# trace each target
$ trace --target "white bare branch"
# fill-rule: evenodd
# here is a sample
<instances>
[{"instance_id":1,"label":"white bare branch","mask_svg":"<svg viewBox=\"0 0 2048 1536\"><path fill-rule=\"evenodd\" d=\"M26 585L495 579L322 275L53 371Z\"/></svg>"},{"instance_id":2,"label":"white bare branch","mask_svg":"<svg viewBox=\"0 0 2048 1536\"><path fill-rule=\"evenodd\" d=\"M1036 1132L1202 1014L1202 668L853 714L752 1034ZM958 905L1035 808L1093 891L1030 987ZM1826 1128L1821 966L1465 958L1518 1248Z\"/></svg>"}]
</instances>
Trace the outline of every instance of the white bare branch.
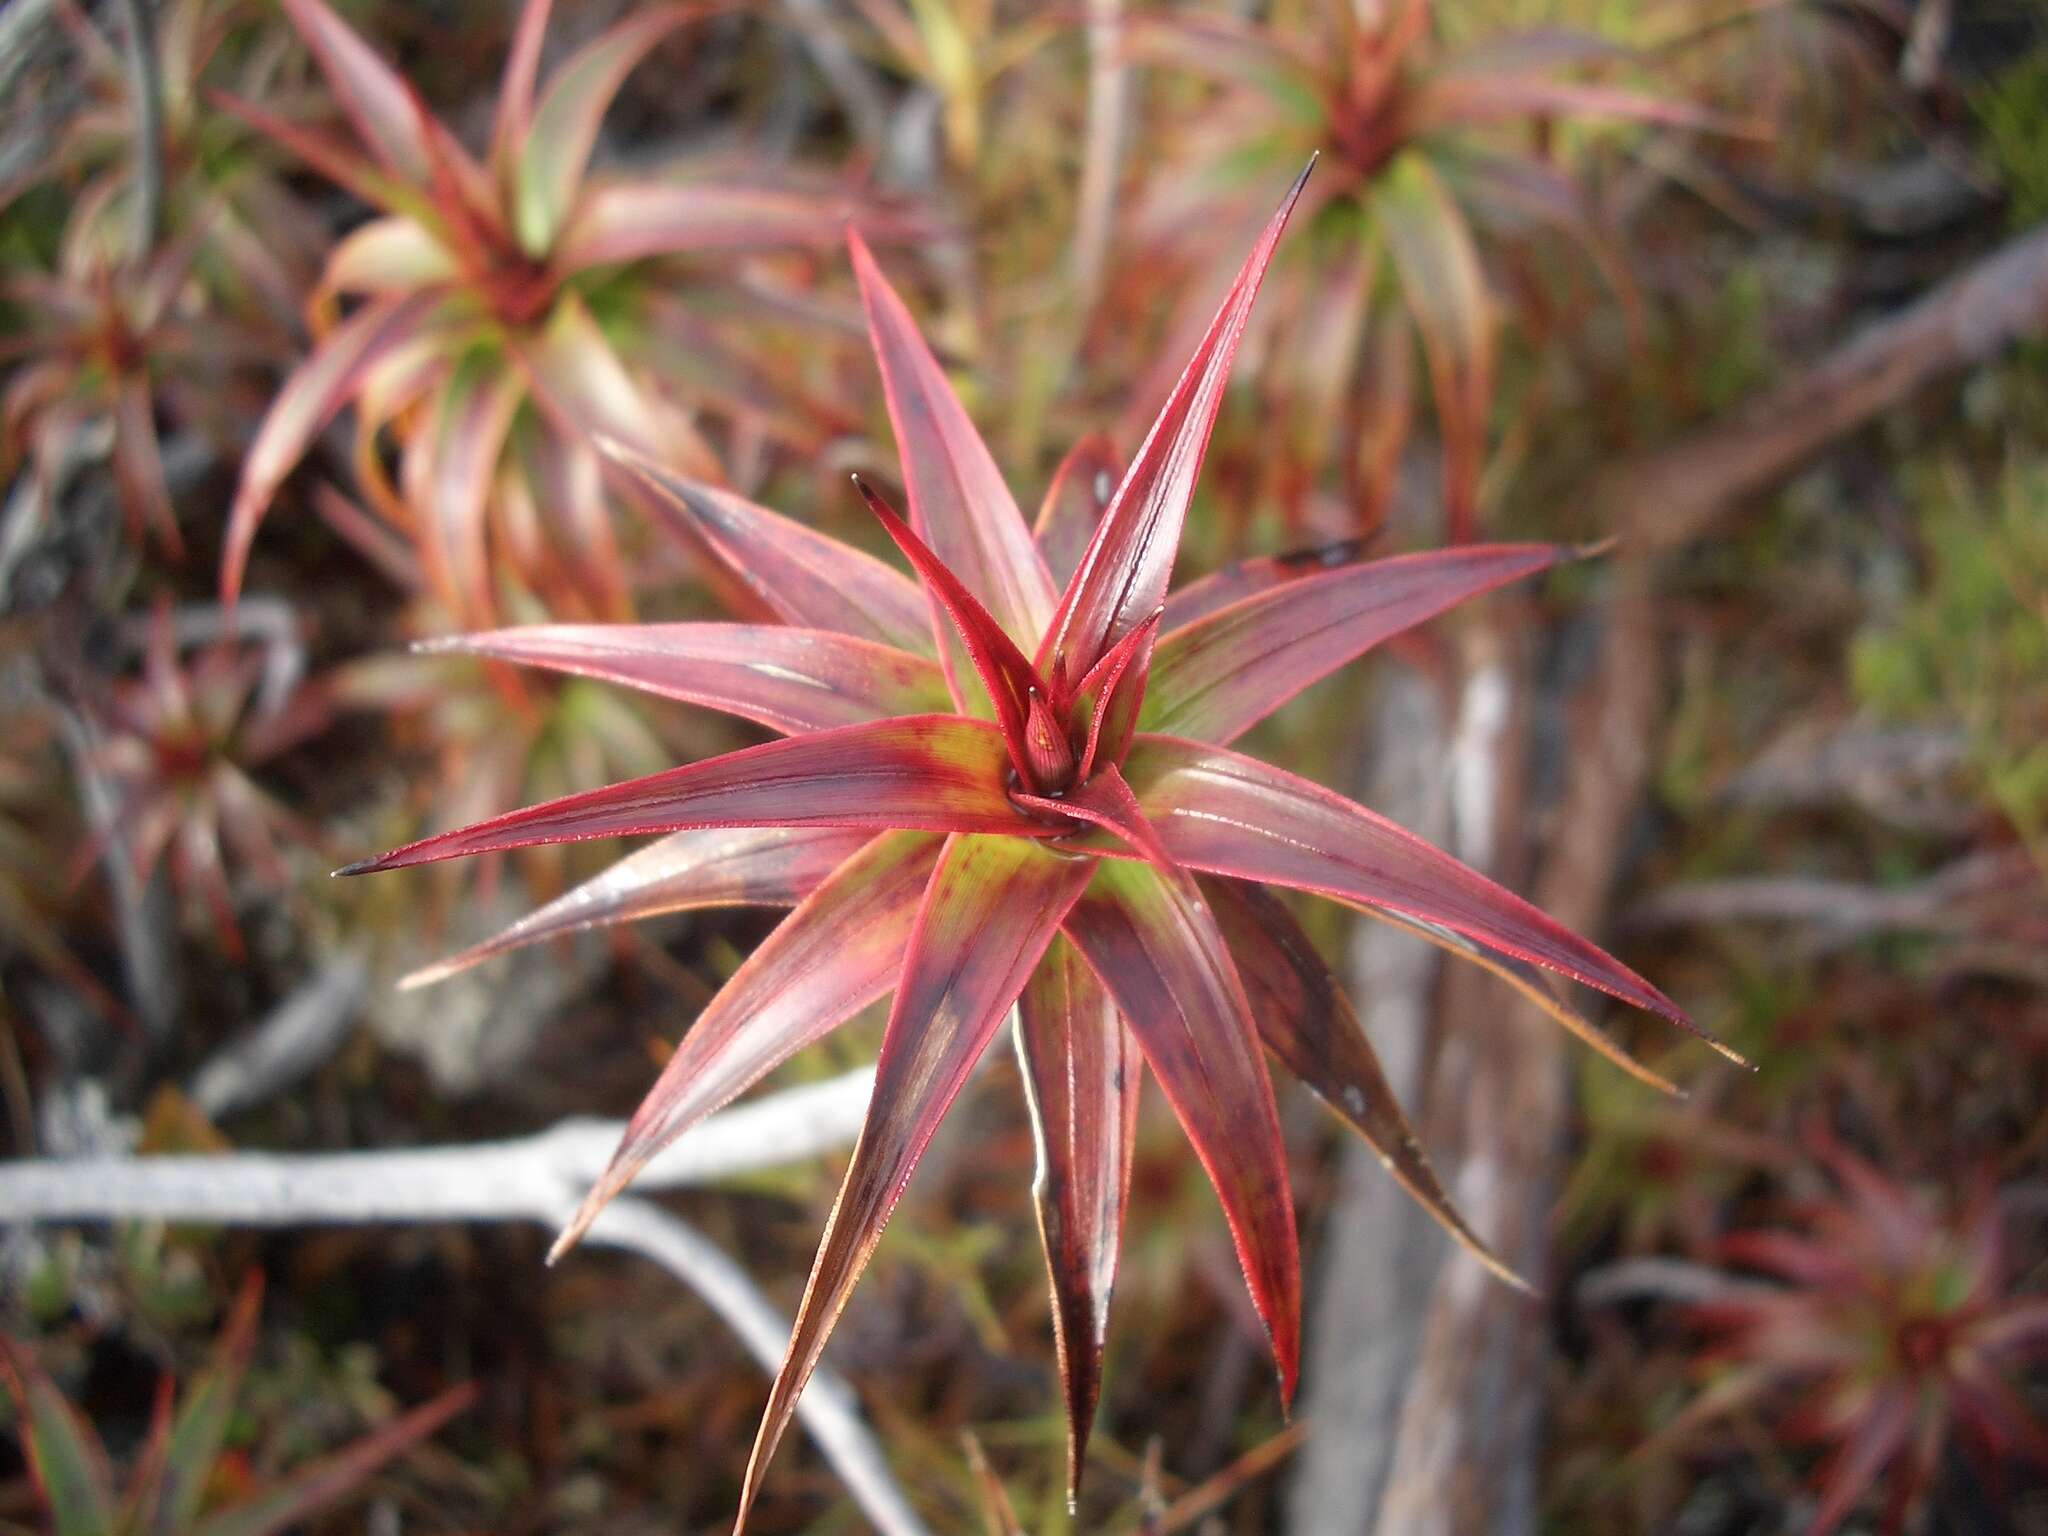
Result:
<instances>
[{"instance_id":1,"label":"white bare branch","mask_svg":"<svg viewBox=\"0 0 2048 1536\"><path fill-rule=\"evenodd\" d=\"M488 1143L382 1151L0 1161L0 1223L145 1219L171 1222L273 1227L354 1223L532 1221L554 1231L574 1215L584 1191L603 1171L624 1130L618 1122L577 1118L528 1137ZM803 1160L851 1143L859 1131L873 1087L871 1068L740 1105L704 1121L655 1160L636 1182L641 1191L700 1185L754 1170ZM779 1366L791 1325L733 1261L680 1219L643 1199L616 1200L593 1226L586 1241L637 1253L663 1266L697 1292L769 1371ZM897 1486L846 1382L821 1369L799 1403L798 1416L876 1529L888 1536L929 1536Z\"/></svg>"}]
</instances>

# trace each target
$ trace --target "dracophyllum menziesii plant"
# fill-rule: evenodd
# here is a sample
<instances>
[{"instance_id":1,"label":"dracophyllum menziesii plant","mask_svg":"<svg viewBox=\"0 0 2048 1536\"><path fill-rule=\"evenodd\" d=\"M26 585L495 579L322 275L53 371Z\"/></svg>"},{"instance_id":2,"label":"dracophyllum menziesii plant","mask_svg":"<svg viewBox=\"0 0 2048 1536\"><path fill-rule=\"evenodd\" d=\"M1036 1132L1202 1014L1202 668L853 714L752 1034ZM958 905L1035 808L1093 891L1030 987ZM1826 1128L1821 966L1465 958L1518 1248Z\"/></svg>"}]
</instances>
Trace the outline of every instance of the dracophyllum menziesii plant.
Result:
<instances>
[{"instance_id":1,"label":"dracophyllum menziesii plant","mask_svg":"<svg viewBox=\"0 0 2048 1536\"><path fill-rule=\"evenodd\" d=\"M654 178L590 173L602 118L630 72L678 26L736 9L725 0L641 8L570 55L542 86L537 71L552 0L526 0L515 28L486 157L479 161L426 109L418 94L319 0L283 0L287 15L317 64L358 141L352 145L223 93L216 99L377 213L336 245L309 307L318 345L286 382L251 445L229 521L222 587L238 590L256 531L281 484L341 408L355 406L354 480L386 530L352 517L358 540L409 542L435 599L471 623L493 621L500 586L509 582L539 594L546 611L621 615L629 607L626 577L591 433L613 436L676 470L717 478L719 461L694 423L705 393L678 390L671 362L720 351L719 330L681 308L672 282L655 281L649 264L676 255L834 246L849 219L901 231L861 201L763 166ZM385 472L385 449L396 449L397 482Z\"/></svg>"},{"instance_id":2,"label":"dracophyllum menziesii plant","mask_svg":"<svg viewBox=\"0 0 2048 1536\"><path fill-rule=\"evenodd\" d=\"M1643 978L1506 891L1360 806L1225 745L1303 688L1385 638L1472 596L1573 556L1555 545L1480 546L1327 568L1252 561L1168 594L1173 557L1235 348L1301 182L1265 229L1095 526L1069 525L1088 498L1052 493L1035 528L1026 522L942 371L857 235L849 240L903 466L908 523L869 485L858 487L918 578L728 494L635 465L784 623L536 627L464 637L455 646L722 708L787 734L785 739L514 812L361 862L350 874L550 841L655 833L668 835L507 933L419 978L570 928L722 902L794 907L700 1016L632 1121L613 1165L557 1247L566 1247L660 1147L865 1006L893 992L871 1108L825 1234L748 1468L742 1516L823 1345L937 1125L1012 1010L1042 1162L1039 1198L1076 1469L1094 1411L1141 1078L1151 1069L1217 1192L1286 1394L1297 1374L1300 1274L1285 1156L1263 1052L1270 1052L1376 1146L1408 1189L1475 1252L1485 1251L1447 1204L1335 980L1271 885L1313 892L1386 916L1488 963L1590 1039L1604 1039L1534 978L1540 966L1683 1024L1686 1016Z\"/></svg>"}]
</instances>

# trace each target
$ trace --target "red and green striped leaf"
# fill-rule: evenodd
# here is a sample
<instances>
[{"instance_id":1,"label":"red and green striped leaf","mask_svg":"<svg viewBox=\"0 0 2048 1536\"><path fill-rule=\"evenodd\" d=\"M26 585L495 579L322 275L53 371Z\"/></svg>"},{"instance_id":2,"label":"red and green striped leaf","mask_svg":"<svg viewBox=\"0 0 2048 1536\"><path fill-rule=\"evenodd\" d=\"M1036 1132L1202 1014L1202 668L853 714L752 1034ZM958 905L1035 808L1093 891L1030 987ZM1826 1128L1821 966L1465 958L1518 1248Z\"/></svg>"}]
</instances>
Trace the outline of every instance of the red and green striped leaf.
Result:
<instances>
[{"instance_id":1,"label":"red and green striped leaf","mask_svg":"<svg viewBox=\"0 0 2048 1536\"><path fill-rule=\"evenodd\" d=\"M1229 742L1304 689L1386 639L1482 593L1574 557L1579 552L1568 546L1527 544L1452 548L1323 571L1248 597L1165 636L1155 648L1150 688L1141 718L1144 730L1204 741Z\"/></svg>"},{"instance_id":2,"label":"red and green striped leaf","mask_svg":"<svg viewBox=\"0 0 2048 1536\"><path fill-rule=\"evenodd\" d=\"M658 1153L704 1117L738 1096L800 1049L818 1040L895 987L919 908L940 852L943 839L923 833L887 833L873 840L816 887L743 963L695 1021L630 1121L612 1161L554 1247L551 1261L578 1240L598 1214Z\"/></svg>"},{"instance_id":3,"label":"red and green striped leaf","mask_svg":"<svg viewBox=\"0 0 2048 1536\"><path fill-rule=\"evenodd\" d=\"M1101 983L1067 938L1057 936L1020 996L1015 1032L1039 1162L1034 1195L1052 1290L1054 1331L1068 1418L1069 1498L1077 1497L1085 1449L1098 1402L1109 1309L1129 1191L1132 1154L1143 1069L1138 1049Z\"/></svg>"},{"instance_id":4,"label":"red and green striped leaf","mask_svg":"<svg viewBox=\"0 0 2048 1536\"><path fill-rule=\"evenodd\" d=\"M938 1125L1034 969L1090 874L1090 861L1061 857L1015 838L957 837L948 841L919 910L881 1050L870 1110L828 1224L798 1313L787 1355L772 1388L744 1481L738 1525L743 1526L765 1471L828 1337Z\"/></svg>"},{"instance_id":5,"label":"red and green striped leaf","mask_svg":"<svg viewBox=\"0 0 2048 1536\"><path fill-rule=\"evenodd\" d=\"M792 906L810 894L827 876L872 840L873 833L862 829L820 828L708 828L676 832L630 854L486 940L404 977L399 984L405 990L434 983L496 956L565 934L683 911L722 906Z\"/></svg>"},{"instance_id":6,"label":"red and green striped leaf","mask_svg":"<svg viewBox=\"0 0 2048 1536\"><path fill-rule=\"evenodd\" d=\"M1285 1153L1270 1083L1244 989L1220 932L1190 882L1172 880L1148 864L1104 862L1067 919L1065 934L1088 961L1122 1014L1210 1178L1222 1206L1255 1308L1267 1329L1285 1402L1293 1396L1299 1355L1300 1267Z\"/></svg>"},{"instance_id":7,"label":"red and green striped leaf","mask_svg":"<svg viewBox=\"0 0 2048 1536\"><path fill-rule=\"evenodd\" d=\"M605 443L605 451L646 490L656 507L665 512L690 541L704 545L771 611L791 625L845 633L922 656L935 655L930 607L918 584L881 560L730 493L680 476L618 444Z\"/></svg>"},{"instance_id":8,"label":"red and green striped leaf","mask_svg":"<svg viewBox=\"0 0 2048 1536\"><path fill-rule=\"evenodd\" d=\"M534 845L678 831L686 828L800 826L999 833L1028 838L1044 837L1046 828L1011 806L1003 787L1008 761L1000 735L992 725L955 716L929 715L858 724L772 742L607 787L566 796L417 841L350 866L341 873L358 874Z\"/></svg>"},{"instance_id":9,"label":"red and green striped leaf","mask_svg":"<svg viewBox=\"0 0 2048 1536\"><path fill-rule=\"evenodd\" d=\"M1084 676L1123 635L1159 610L1165 598L1184 520L1234 357L1261 281L1308 174L1306 167L1260 236L1120 484L1064 594L1038 657L1041 666L1071 677Z\"/></svg>"},{"instance_id":10,"label":"red and green striped leaf","mask_svg":"<svg viewBox=\"0 0 2048 1536\"><path fill-rule=\"evenodd\" d=\"M1400 827L1327 789L1242 754L1177 738L1140 734L1124 771L1174 860L1199 871L1296 888L1435 924L1497 951L1572 978L1665 1018L1717 1045L1678 1006L1625 965L1515 895Z\"/></svg>"},{"instance_id":11,"label":"red and green striped leaf","mask_svg":"<svg viewBox=\"0 0 2048 1536\"><path fill-rule=\"evenodd\" d=\"M1035 645L1053 614L1056 594L1051 579L1012 496L983 441L903 303L880 271L859 232L848 230L848 242L903 469L911 525L1020 648Z\"/></svg>"},{"instance_id":12,"label":"red and green striped leaf","mask_svg":"<svg viewBox=\"0 0 2048 1536\"><path fill-rule=\"evenodd\" d=\"M798 733L900 715L945 712L948 702L943 677L935 662L866 640L824 631L770 625L679 623L672 624L542 625L450 637L423 643L416 650L463 652L610 682L740 716L781 732Z\"/></svg>"},{"instance_id":13,"label":"red and green striped leaf","mask_svg":"<svg viewBox=\"0 0 2048 1536\"><path fill-rule=\"evenodd\" d=\"M1389 1083L1344 990L1282 899L1258 886L1208 877L1199 882L1244 984L1261 1039L1276 1058L1370 1145L1402 1188L1462 1246L1498 1277L1524 1291L1530 1286L1505 1265L1470 1228L1450 1202Z\"/></svg>"}]
</instances>

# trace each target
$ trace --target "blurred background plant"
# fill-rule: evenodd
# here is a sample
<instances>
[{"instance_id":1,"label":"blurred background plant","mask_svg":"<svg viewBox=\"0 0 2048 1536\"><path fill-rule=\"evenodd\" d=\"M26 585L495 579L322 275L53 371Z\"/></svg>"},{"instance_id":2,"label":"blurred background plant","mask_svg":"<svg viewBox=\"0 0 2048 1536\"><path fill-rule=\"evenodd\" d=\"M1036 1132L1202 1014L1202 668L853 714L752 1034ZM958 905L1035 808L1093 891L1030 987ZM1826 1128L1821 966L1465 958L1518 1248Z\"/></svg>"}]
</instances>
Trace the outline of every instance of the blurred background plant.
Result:
<instances>
[{"instance_id":1,"label":"blurred background plant","mask_svg":"<svg viewBox=\"0 0 2048 1536\"><path fill-rule=\"evenodd\" d=\"M560 907L546 940L421 992L388 984L566 891L618 849L536 850L395 885L327 881L328 864L504 809L748 744L754 728L432 647L477 624L762 617L698 538L601 472L590 431L880 552L843 472L894 474L842 226L866 228L1012 485L1085 527L1173 381L1142 369L1214 302L1253 222L1312 149L1322 161L1256 310L1189 518L1187 569L1244 592L1335 562L1472 536L1618 544L1306 692L1261 726L1255 750L1444 839L1606 943L1759 1065L1748 1075L1600 1019L1689 1095L1669 1102L1598 1062L1579 1066L1533 1156L1481 1164L1460 1153L1473 1122L1517 1120L1477 1087L1536 1026L1329 912L1304 910L1454 1197L1502 1247L1526 1208L1548 1303L1485 1302L1483 1350L1451 1326L1469 1274L1388 1219L1314 1104L1282 1094L1311 1308L1301 1421L1281 1423L1224 1228L1156 1093L1140 1112L1117 1311L1082 1507L1067 1511L1057 1380L1013 1063L994 1056L934 1145L833 1344L851 1412L877 1436L913 1526L809 1446L783 1458L756 1514L762 1531L1262 1532L1637 1530L1720 1536L1885 1528L1990 1536L2048 1531L2048 1479L2026 1456L2048 1389L2031 1337L2048 1256L2048 542L2047 21L2029 0L1761 6L1733 0L1258 0L1257 4L882 0L683 5L525 0L13 0L0 17L0 1102L19 1157L488 1148L588 1114L623 1114L770 923L754 908L692 902L601 940ZM479 1403L307 1530L693 1530L729 1518L765 1378L713 1282L598 1253L547 1270L522 1219L247 1233L219 1217L29 1228L0 1237L0 1318L18 1383L132 1473L161 1409L218 1398L213 1330L248 1352L209 1514L469 1378ZM786 1316L843 1165L811 1154L656 1203ZM764 1092L812 1090L875 1057L873 1011L779 1071ZM0 1436L0 1525L48 1529L20 1432ZM1468 1388L1545 1430L1427 1417ZM1773 465L1703 514L1693 500L1752 452ZM1507 1446L1440 1476L1422 1446ZM269 1277L264 1315L231 1300L249 1268ZM1328 1461L1346 1471L1347 1515L1316 1494ZM1383 1384L1334 1408L1318 1380Z\"/></svg>"}]
</instances>

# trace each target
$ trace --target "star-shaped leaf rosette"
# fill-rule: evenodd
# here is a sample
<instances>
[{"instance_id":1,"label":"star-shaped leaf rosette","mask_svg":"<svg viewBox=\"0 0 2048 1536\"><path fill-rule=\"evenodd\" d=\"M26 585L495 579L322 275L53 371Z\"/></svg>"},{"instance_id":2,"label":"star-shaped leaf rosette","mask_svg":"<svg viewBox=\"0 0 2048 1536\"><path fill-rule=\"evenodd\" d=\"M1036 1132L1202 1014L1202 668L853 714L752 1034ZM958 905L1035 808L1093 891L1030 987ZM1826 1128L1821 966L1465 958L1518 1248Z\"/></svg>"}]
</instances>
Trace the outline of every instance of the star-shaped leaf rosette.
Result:
<instances>
[{"instance_id":1,"label":"star-shaped leaf rosette","mask_svg":"<svg viewBox=\"0 0 2048 1536\"><path fill-rule=\"evenodd\" d=\"M920 579L730 495L638 462L639 473L785 624L546 626L467 636L451 644L490 656L614 681L759 721L787 738L511 813L352 865L350 874L550 841L660 833L659 841L490 941L414 978L429 981L504 950L579 928L694 907L750 903L794 908L703 1011L633 1119L612 1166L556 1248L559 1254L660 1149L805 1046L893 991L871 1106L820 1247L746 1475L741 1520L825 1341L936 1127L1005 1020L1012 1017L1041 1158L1038 1192L1076 1472L1094 1412L1143 1068L1158 1081L1214 1185L1287 1395L1297 1374L1300 1274L1285 1155L1264 1055L1269 1051L1380 1151L1396 1178L1474 1254L1507 1276L1447 1203L1337 982L1271 884L1352 903L1490 966L1608 1054L1628 1060L1538 978L1555 971L1691 1028L1675 1004L1628 968L1435 848L1327 789L1230 750L1225 744L1348 659L1467 598L1574 557L1570 547L1495 544L1332 567L1280 559L1249 561L1167 594L1176 546L1233 355L1267 264L1301 188L1299 180L1259 240L1105 509L1079 484L1099 447L1077 449L1030 527L942 371L856 233L849 239L904 469L907 525L864 483L858 488Z\"/></svg>"}]
</instances>

